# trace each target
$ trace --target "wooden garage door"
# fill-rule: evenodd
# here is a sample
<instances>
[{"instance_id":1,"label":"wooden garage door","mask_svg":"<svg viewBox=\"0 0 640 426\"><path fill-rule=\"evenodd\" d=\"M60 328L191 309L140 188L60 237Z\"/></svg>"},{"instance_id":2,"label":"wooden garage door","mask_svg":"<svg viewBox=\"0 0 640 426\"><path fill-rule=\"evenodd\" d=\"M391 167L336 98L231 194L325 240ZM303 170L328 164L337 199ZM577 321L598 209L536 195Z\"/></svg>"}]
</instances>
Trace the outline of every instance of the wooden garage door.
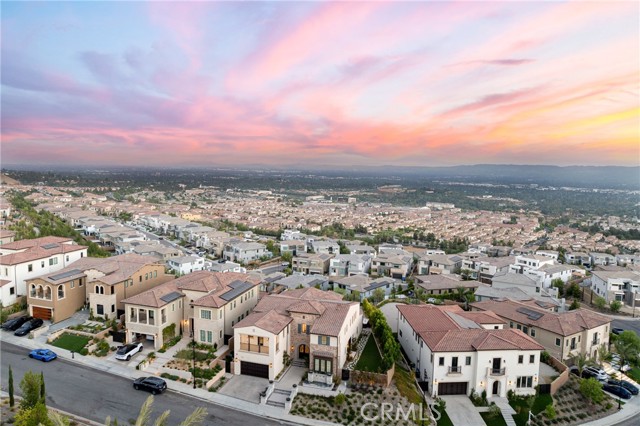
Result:
<instances>
[{"instance_id":1,"label":"wooden garage door","mask_svg":"<svg viewBox=\"0 0 640 426\"><path fill-rule=\"evenodd\" d=\"M448 383L438 383L438 395L466 395L468 382L450 382Z\"/></svg>"},{"instance_id":2,"label":"wooden garage door","mask_svg":"<svg viewBox=\"0 0 640 426\"><path fill-rule=\"evenodd\" d=\"M269 379L269 369L268 365L254 363L242 361L241 364L241 374L264 378Z\"/></svg>"},{"instance_id":3,"label":"wooden garage door","mask_svg":"<svg viewBox=\"0 0 640 426\"><path fill-rule=\"evenodd\" d=\"M45 320L50 320L52 315L51 310L50 308L34 307L36 306L32 307L32 317L37 318Z\"/></svg>"}]
</instances>

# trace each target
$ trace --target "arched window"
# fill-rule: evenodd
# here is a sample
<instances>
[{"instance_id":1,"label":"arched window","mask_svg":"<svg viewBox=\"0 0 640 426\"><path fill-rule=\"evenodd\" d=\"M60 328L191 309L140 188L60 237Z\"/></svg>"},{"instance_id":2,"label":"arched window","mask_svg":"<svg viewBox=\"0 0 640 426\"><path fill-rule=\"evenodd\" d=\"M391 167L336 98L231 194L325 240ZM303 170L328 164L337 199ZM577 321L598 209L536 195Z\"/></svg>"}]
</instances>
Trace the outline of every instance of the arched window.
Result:
<instances>
[{"instance_id":1,"label":"arched window","mask_svg":"<svg viewBox=\"0 0 640 426\"><path fill-rule=\"evenodd\" d=\"M95 293L98 294L100 293L100 287L101 286L97 285L95 287Z\"/></svg>"},{"instance_id":2,"label":"arched window","mask_svg":"<svg viewBox=\"0 0 640 426\"><path fill-rule=\"evenodd\" d=\"M59 285L58 288L58 296L57 294L58 299L60 299L64 298L64 285Z\"/></svg>"},{"instance_id":3,"label":"arched window","mask_svg":"<svg viewBox=\"0 0 640 426\"><path fill-rule=\"evenodd\" d=\"M35 284L31 284L30 289L30 296L32 297L36 297L37 291L36 293L36 288Z\"/></svg>"},{"instance_id":4,"label":"arched window","mask_svg":"<svg viewBox=\"0 0 640 426\"><path fill-rule=\"evenodd\" d=\"M51 300L52 298L52 292L51 287L47 285L45 288L44 293L44 298L48 300Z\"/></svg>"}]
</instances>

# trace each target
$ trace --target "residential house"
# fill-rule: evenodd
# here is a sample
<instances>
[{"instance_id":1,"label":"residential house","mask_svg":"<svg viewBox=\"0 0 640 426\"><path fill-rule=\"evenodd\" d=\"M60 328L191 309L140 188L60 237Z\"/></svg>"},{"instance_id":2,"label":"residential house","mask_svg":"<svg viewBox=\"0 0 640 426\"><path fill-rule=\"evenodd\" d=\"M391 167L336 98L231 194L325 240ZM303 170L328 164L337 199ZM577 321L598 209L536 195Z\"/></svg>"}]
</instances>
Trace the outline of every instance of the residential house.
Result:
<instances>
[{"instance_id":1,"label":"residential house","mask_svg":"<svg viewBox=\"0 0 640 426\"><path fill-rule=\"evenodd\" d=\"M330 262L332 255L326 254L298 253L298 255L292 259L292 271L309 275L310 274L316 274L323 275L328 273Z\"/></svg>"},{"instance_id":2,"label":"residential house","mask_svg":"<svg viewBox=\"0 0 640 426\"><path fill-rule=\"evenodd\" d=\"M487 284L491 284L494 276L498 274L508 272L511 264L515 263L515 257L511 256L506 256L504 257L498 257L482 258L477 261L479 267L478 272L478 280L483 283Z\"/></svg>"},{"instance_id":3,"label":"residential house","mask_svg":"<svg viewBox=\"0 0 640 426\"><path fill-rule=\"evenodd\" d=\"M625 267L631 265L640 265L640 255L636 254L618 254L620 255L616 255L616 262L618 266L622 266ZM0 237L1 235L1 231L0 231Z\"/></svg>"},{"instance_id":4,"label":"residential house","mask_svg":"<svg viewBox=\"0 0 640 426\"><path fill-rule=\"evenodd\" d=\"M536 255L543 256L551 258L556 261L558 261L559 257L559 252L554 250L537 250L535 253Z\"/></svg>"},{"instance_id":5,"label":"residential house","mask_svg":"<svg viewBox=\"0 0 640 426\"><path fill-rule=\"evenodd\" d=\"M0 292L2 306L9 306L15 303L18 296L27 295L26 280L48 273L53 273L62 269L80 258L87 256L87 247L78 245L70 238L50 236L27 240L22 240L0 245L0 278L4 283Z\"/></svg>"},{"instance_id":6,"label":"residential house","mask_svg":"<svg viewBox=\"0 0 640 426\"><path fill-rule=\"evenodd\" d=\"M478 281L468 280L462 280L459 275L451 274L442 274L440 275L421 275L415 276L415 281L414 285L424 290L426 294L435 295L447 294L456 292L458 287L474 292L476 288L481 285Z\"/></svg>"},{"instance_id":7,"label":"residential house","mask_svg":"<svg viewBox=\"0 0 640 426\"><path fill-rule=\"evenodd\" d=\"M198 271L175 279L142 293L124 300L127 317L127 341L136 341L143 338L154 341L155 349L160 349L169 333L164 330L174 330L174 334L195 332L194 341L221 348L233 334L233 325L246 317L257 303L260 280L253 276L237 273L217 273L206 271Z\"/></svg>"},{"instance_id":8,"label":"residential house","mask_svg":"<svg viewBox=\"0 0 640 426\"><path fill-rule=\"evenodd\" d=\"M117 242L115 246L115 254L125 254L130 253L153 257L160 261L167 261L172 258L179 257L183 254L181 251L175 247L162 244L159 240L152 240L148 241Z\"/></svg>"},{"instance_id":9,"label":"residential house","mask_svg":"<svg viewBox=\"0 0 640 426\"><path fill-rule=\"evenodd\" d=\"M276 288L280 287L284 290L288 290L302 288L315 287L326 291L330 289L328 277L321 275L303 275L295 273L291 275L283 277L273 282Z\"/></svg>"},{"instance_id":10,"label":"residential house","mask_svg":"<svg viewBox=\"0 0 640 426\"><path fill-rule=\"evenodd\" d=\"M431 255L424 255L419 258L418 265L418 275L437 274L455 274L460 273L462 265L463 258L458 255L435 254Z\"/></svg>"},{"instance_id":11,"label":"residential house","mask_svg":"<svg viewBox=\"0 0 640 426\"><path fill-rule=\"evenodd\" d=\"M314 253L319 254L335 255L340 254L340 246L336 241L332 240L322 240L314 239L311 243L311 247Z\"/></svg>"},{"instance_id":12,"label":"residential house","mask_svg":"<svg viewBox=\"0 0 640 426\"><path fill-rule=\"evenodd\" d=\"M344 254L339 254L330 260L329 269L329 277L341 277L362 274L368 274L370 270L372 261L372 257L368 255Z\"/></svg>"},{"instance_id":13,"label":"residential house","mask_svg":"<svg viewBox=\"0 0 640 426\"><path fill-rule=\"evenodd\" d=\"M591 266L591 258L588 253L582 252L570 252L565 254L565 259L566 263L574 265L578 265Z\"/></svg>"},{"instance_id":14,"label":"residential house","mask_svg":"<svg viewBox=\"0 0 640 426\"><path fill-rule=\"evenodd\" d=\"M615 265L617 264L616 260L616 256L611 254L605 253L594 252L590 252L589 255L591 259L591 266L593 267L601 265L605 266L608 265Z\"/></svg>"},{"instance_id":15,"label":"residential house","mask_svg":"<svg viewBox=\"0 0 640 426\"><path fill-rule=\"evenodd\" d=\"M516 287L522 290L529 295L533 295L541 293L542 286L540 282L528 275L521 274L510 272L505 273L504 272L494 275L492 281L492 287L499 289L510 288Z\"/></svg>"},{"instance_id":16,"label":"residential house","mask_svg":"<svg viewBox=\"0 0 640 426\"><path fill-rule=\"evenodd\" d=\"M543 288L550 288L553 281L558 279L565 283L571 279L580 276L584 276L584 270L575 266L570 265L558 264L550 265L546 264L537 269L524 270L524 275L529 276L541 284Z\"/></svg>"},{"instance_id":17,"label":"residential house","mask_svg":"<svg viewBox=\"0 0 640 426\"><path fill-rule=\"evenodd\" d=\"M14 241L15 237L15 232L10 230L0 229L0 245L11 243Z\"/></svg>"},{"instance_id":18,"label":"residential house","mask_svg":"<svg viewBox=\"0 0 640 426\"><path fill-rule=\"evenodd\" d=\"M367 255L371 257L375 257L377 253L375 248L362 244L354 244L346 243L345 246L347 250L349 250L350 254L355 255Z\"/></svg>"},{"instance_id":19,"label":"residential house","mask_svg":"<svg viewBox=\"0 0 640 426\"><path fill-rule=\"evenodd\" d=\"M303 240L284 240L279 243L280 249L281 254L290 253L294 256L298 255L300 253L307 253L306 246L306 242Z\"/></svg>"},{"instance_id":20,"label":"residential house","mask_svg":"<svg viewBox=\"0 0 640 426\"><path fill-rule=\"evenodd\" d=\"M246 273L246 268L243 268L240 264L232 262L225 261L212 262L206 266L206 270L214 272L227 273L227 272Z\"/></svg>"},{"instance_id":21,"label":"residential house","mask_svg":"<svg viewBox=\"0 0 640 426\"><path fill-rule=\"evenodd\" d=\"M204 269L204 258L195 256L181 256L170 258L166 263L167 267L177 274L182 275L188 274L196 271L200 271Z\"/></svg>"},{"instance_id":22,"label":"residential house","mask_svg":"<svg viewBox=\"0 0 640 426\"><path fill-rule=\"evenodd\" d=\"M234 373L263 377L272 380L283 370L285 358L304 361L309 367L308 380L331 384L339 374L347 359L347 349L358 337L362 328L362 312L358 302L343 302L341 296L332 292L325 292L312 287L264 296L250 315L234 326Z\"/></svg>"},{"instance_id":23,"label":"residential house","mask_svg":"<svg viewBox=\"0 0 640 426\"><path fill-rule=\"evenodd\" d=\"M505 321L489 311L479 314L471 312L466 312L457 306L414 305L397 305L398 313L398 339L419 380L424 383L427 391L433 397L445 395L468 395L474 390L479 393L486 391L488 397L495 396L505 397L510 390L519 395L533 395L538 381L539 363L543 346L521 331L504 328Z\"/></svg>"},{"instance_id":24,"label":"residential house","mask_svg":"<svg viewBox=\"0 0 640 426\"><path fill-rule=\"evenodd\" d=\"M378 256L372 260L371 271L371 275L385 276L389 276L394 278L405 279L411 272L413 265L413 255L407 251L401 250L394 250L388 251L381 247Z\"/></svg>"},{"instance_id":25,"label":"residential house","mask_svg":"<svg viewBox=\"0 0 640 426\"><path fill-rule=\"evenodd\" d=\"M299 231L300 230L290 229L285 229L282 233L280 238L282 241L295 240L305 240L307 236Z\"/></svg>"},{"instance_id":26,"label":"residential house","mask_svg":"<svg viewBox=\"0 0 640 426\"><path fill-rule=\"evenodd\" d=\"M244 264L254 261L258 261L262 258L268 258L272 257L272 253L266 249L264 244L253 242L231 242L224 246L223 259Z\"/></svg>"},{"instance_id":27,"label":"residential house","mask_svg":"<svg viewBox=\"0 0 640 426\"><path fill-rule=\"evenodd\" d=\"M525 303L535 303L538 307L555 312L564 311L566 308L564 300L559 300L549 295L544 290L540 294L532 295L517 287L505 288L497 288L482 284L476 289L474 295L477 302L483 301L501 299L507 298L518 301L522 301Z\"/></svg>"},{"instance_id":28,"label":"residential house","mask_svg":"<svg viewBox=\"0 0 640 426\"><path fill-rule=\"evenodd\" d=\"M391 277L381 277L373 279L367 275L351 275L353 276L344 277L334 280L333 287L339 289L344 290L346 295L351 296L355 294L359 295L359 299L360 301L373 296L375 291L379 289L383 291L385 297L390 295L395 291L400 291L403 286L399 281Z\"/></svg>"},{"instance_id":29,"label":"residential house","mask_svg":"<svg viewBox=\"0 0 640 426\"><path fill-rule=\"evenodd\" d=\"M571 363L572 358L580 354L597 359L597 354L601 347L608 348L611 318L602 315L586 309L580 309L556 313L524 302L507 299L471 303L472 311L491 311L508 322L510 328L519 330L528 335L544 347L546 351L559 360Z\"/></svg>"},{"instance_id":30,"label":"residential house","mask_svg":"<svg viewBox=\"0 0 640 426\"><path fill-rule=\"evenodd\" d=\"M556 264L553 258L547 256L535 255L520 255L516 256L516 260L514 264L510 266L510 272L522 274L526 271L533 269L533 270L537 270L544 265L552 265Z\"/></svg>"},{"instance_id":31,"label":"residential house","mask_svg":"<svg viewBox=\"0 0 640 426\"><path fill-rule=\"evenodd\" d=\"M615 300L622 302L630 306L640 305L640 272L629 270L623 270L621 271L593 271L591 278L591 288L598 296L602 297L609 303Z\"/></svg>"}]
</instances>

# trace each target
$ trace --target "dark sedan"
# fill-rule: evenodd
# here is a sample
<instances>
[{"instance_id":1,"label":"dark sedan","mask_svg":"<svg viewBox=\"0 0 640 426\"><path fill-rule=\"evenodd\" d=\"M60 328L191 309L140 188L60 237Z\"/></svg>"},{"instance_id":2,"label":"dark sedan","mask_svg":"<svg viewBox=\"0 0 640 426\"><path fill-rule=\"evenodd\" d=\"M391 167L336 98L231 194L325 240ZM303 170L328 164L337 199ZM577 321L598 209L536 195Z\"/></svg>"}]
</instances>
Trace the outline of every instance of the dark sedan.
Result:
<instances>
[{"instance_id":1,"label":"dark sedan","mask_svg":"<svg viewBox=\"0 0 640 426\"><path fill-rule=\"evenodd\" d=\"M625 331L624 329L616 327L613 327L611 331L613 334L618 335Z\"/></svg>"},{"instance_id":2,"label":"dark sedan","mask_svg":"<svg viewBox=\"0 0 640 426\"><path fill-rule=\"evenodd\" d=\"M621 386L605 383L603 386L603 390L604 390L610 393L623 399L630 399L632 395L631 394L628 390Z\"/></svg>"},{"instance_id":3,"label":"dark sedan","mask_svg":"<svg viewBox=\"0 0 640 426\"><path fill-rule=\"evenodd\" d=\"M148 377L143 377L136 379L133 383L134 389L139 390L145 390L150 392L154 395L164 392L167 388L166 382L162 379L154 376Z\"/></svg>"},{"instance_id":4,"label":"dark sedan","mask_svg":"<svg viewBox=\"0 0 640 426\"><path fill-rule=\"evenodd\" d=\"M14 332L14 335L19 336L24 336L26 335L33 330L34 330L40 327L44 324L44 320L35 318L27 322L26 322L19 328Z\"/></svg>"},{"instance_id":5,"label":"dark sedan","mask_svg":"<svg viewBox=\"0 0 640 426\"><path fill-rule=\"evenodd\" d=\"M27 316L21 316L14 318L10 319L4 323L2 324L1 328L4 330L10 331L14 331L21 327L23 324L31 319L31 317Z\"/></svg>"},{"instance_id":6,"label":"dark sedan","mask_svg":"<svg viewBox=\"0 0 640 426\"><path fill-rule=\"evenodd\" d=\"M639 394L639 390L636 386L631 383L627 381L620 381L612 379L608 381L608 384L612 385L621 386L633 395L637 395Z\"/></svg>"}]
</instances>

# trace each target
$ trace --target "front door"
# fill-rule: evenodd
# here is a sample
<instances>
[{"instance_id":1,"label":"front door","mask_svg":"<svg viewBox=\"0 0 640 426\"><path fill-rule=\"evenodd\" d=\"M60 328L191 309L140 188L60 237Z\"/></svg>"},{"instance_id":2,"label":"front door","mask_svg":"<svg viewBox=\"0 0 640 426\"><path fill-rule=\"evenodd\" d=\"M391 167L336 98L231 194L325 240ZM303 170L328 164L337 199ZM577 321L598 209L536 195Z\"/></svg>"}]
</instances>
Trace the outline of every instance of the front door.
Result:
<instances>
[{"instance_id":1,"label":"front door","mask_svg":"<svg viewBox=\"0 0 640 426\"><path fill-rule=\"evenodd\" d=\"M298 354L298 358L307 359L309 359L309 355L310 351L308 346L304 344L301 344L298 349L299 349Z\"/></svg>"},{"instance_id":2,"label":"front door","mask_svg":"<svg viewBox=\"0 0 640 426\"><path fill-rule=\"evenodd\" d=\"M500 391L499 387L500 383L499 381L494 381L492 388L492 395L499 395L499 391Z\"/></svg>"}]
</instances>

